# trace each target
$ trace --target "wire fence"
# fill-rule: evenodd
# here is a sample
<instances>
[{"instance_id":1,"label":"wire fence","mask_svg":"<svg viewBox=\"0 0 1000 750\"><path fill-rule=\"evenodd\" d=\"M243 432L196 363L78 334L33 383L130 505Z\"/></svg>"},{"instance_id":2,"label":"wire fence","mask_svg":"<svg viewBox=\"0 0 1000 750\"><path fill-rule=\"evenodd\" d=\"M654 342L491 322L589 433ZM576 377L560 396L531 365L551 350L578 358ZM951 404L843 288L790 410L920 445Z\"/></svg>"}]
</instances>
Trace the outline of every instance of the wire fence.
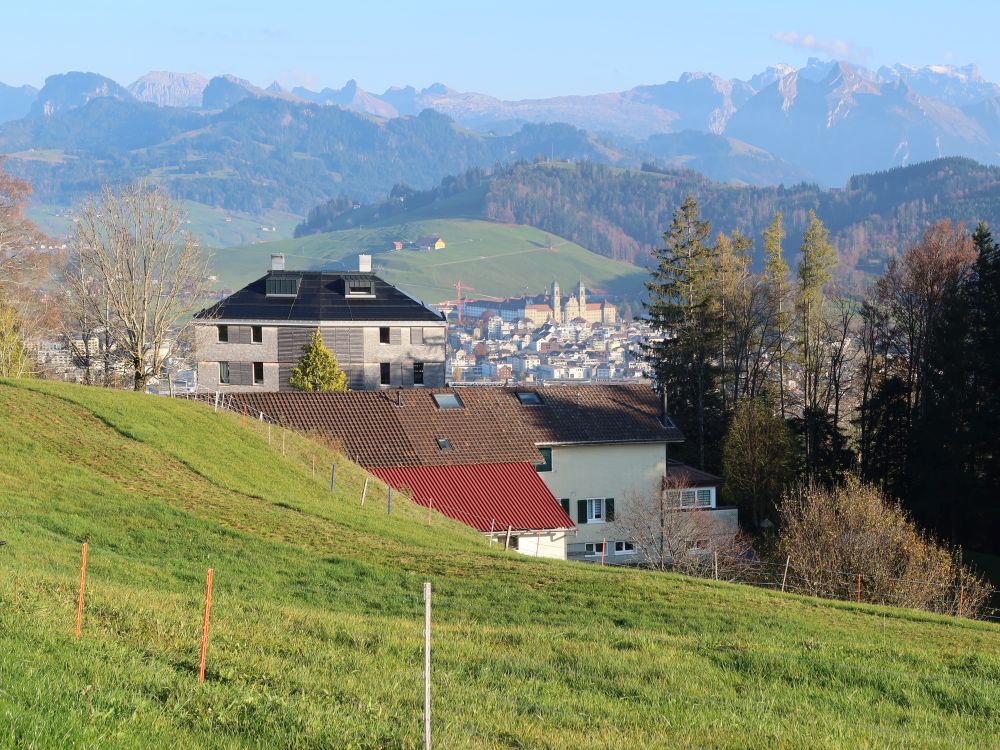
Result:
<instances>
[{"instance_id":1,"label":"wire fence","mask_svg":"<svg viewBox=\"0 0 1000 750\"><path fill-rule=\"evenodd\" d=\"M405 722L414 739L422 730L425 747L430 747L433 726L431 709L434 686L449 686L465 666L457 662L453 648L440 666L431 662L432 644L459 638L476 638L476 618L468 615L482 609L474 593L435 587L433 617L428 582L400 581L398 589L378 588L375 601L372 589L337 580L330 588L336 600L345 605L343 610L317 612L319 618L342 615L370 619L369 630L349 634L341 628L314 629L335 648L353 650L376 630L380 639L393 641L392 655L399 663L392 669L396 686L412 696L413 713ZM812 651L798 643L767 642L750 649L736 648L720 634L687 632L663 633L666 640L657 644L657 648L702 655L715 669L745 673L749 664L764 683L773 672L786 675L785 679L808 681L813 673L827 680L911 683L916 679L930 691L947 684L958 689L978 689L995 683L996 674L986 662L973 674L965 660L951 668L933 664L915 664L905 645L865 643L855 652ZM180 618L189 624L188 674L199 682L226 684L233 664L240 664L245 656L246 640L233 637L233 627L244 627L240 606L254 606L254 602L243 601L244 593L227 597L228 571L208 569L204 605L190 586L167 619ZM67 633L74 627L77 639L110 639L140 643L153 635L142 627L131 629L115 610L146 611L156 604L132 601L127 591L110 602L105 588L92 608L87 597L107 583L87 574L87 544L83 544L78 593L72 608L65 607ZM592 670L583 662L576 668L569 666L556 647L544 653L526 651L534 646L520 638L503 639L494 623L483 623L483 633L496 638L512 659L531 660L536 678L579 681L593 678ZM613 628L623 606L644 606L646 599L625 597L607 612L607 628ZM503 599L530 592L527 585L522 588L507 586L502 591ZM763 701L750 694L743 705L773 708L773 700ZM864 658L867 649L877 649L883 664ZM712 701L694 694L683 699L709 705ZM66 556L66 577L72 576L74 559ZM789 573L781 583L787 589L798 576ZM90 551L99 560L106 552L99 547ZM423 705L421 730L416 726L421 701ZM280 651L275 657L302 659ZM220 626L226 637L212 639ZM590 609L590 617L600 619L603 614ZM642 691L636 688L635 700L643 700ZM46 616L52 617L51 605L45 604ZM216 598L212 605L213 578ZM540 619L538 625L551 624Z\"/></svg>"},{"instance_id":2,"label":"wire fence","mask_svg":"<svg viewBox=\"0 0 1000 750\"><path fill-rule=\"evenodd\" d=\"M579 558L581 562L612 566L642 567L827 599L923 610L941 614L1000 622L1000 609L980 602L984 598L974 585L908 578L885 572L874 575L869 571L855 571L801 566L790 557L784 563L758 559L750 546L728 543L733 536L724 534L725 543L712 540L708 550L694 550L662 565L645 565L640 557L629 559L600 553ZM489 546L508 547L513 542L520 553L530 556L550 556L550 552L543 547L540 536L554 531L510 527L500 519L435 498L428 501L415 497L406 487L393 487L366 469L367 478L359 502L386 503L387 512L392 513L393 492L427 511L426 523L431 525L442 516L475 527L487 537ZM270 427L301 434L288 421L248 405L238 394L215 391L202 392L175 394L175 398L198 401L242 418L245 426L270 426L267 431L269 440L273 440ZM628 541L609 523L605 547L617 541ZM578 529L554 530L572 536ZM320 479L326 480L326 466L320 468ZM315 477L317 468L313 462L312 471Z\"/></svg>"}]
</instances>

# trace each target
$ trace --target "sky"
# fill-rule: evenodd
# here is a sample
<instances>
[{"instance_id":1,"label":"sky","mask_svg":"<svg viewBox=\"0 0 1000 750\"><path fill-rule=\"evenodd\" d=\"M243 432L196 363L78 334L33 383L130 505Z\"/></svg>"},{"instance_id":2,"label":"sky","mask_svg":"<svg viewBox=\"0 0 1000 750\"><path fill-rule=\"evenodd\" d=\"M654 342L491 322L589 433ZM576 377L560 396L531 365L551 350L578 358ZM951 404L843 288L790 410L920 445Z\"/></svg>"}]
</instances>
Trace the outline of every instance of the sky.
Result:
<instances>
[{"instance_id":1,"label":"sky","mask_svg":"<svg viewBox=\"0 0 1000 750\"><path fill-rule=\"evenodd\" d=\"M889 63L978 65L985 78L1000 82L1000 46L988 31L1000 28L1000 3L932 2L888 0L813 2L630 1L499 0L348 1L170 0L95 0L8 2L3 13L4 36L0 82L41 86L47 75L74 70L98 72L126 85L150 70L198 72L209 77L229 72L263 86L276 79L285 86L339 87L353 77L363 89L379 92L392 85L426 86L436 82L511 99L606 92L673 80L686 71L710 71L727 78L748 78L774 62L802 66L810 56L844 59L874 67Z\"/></svg>"}]
</instances>

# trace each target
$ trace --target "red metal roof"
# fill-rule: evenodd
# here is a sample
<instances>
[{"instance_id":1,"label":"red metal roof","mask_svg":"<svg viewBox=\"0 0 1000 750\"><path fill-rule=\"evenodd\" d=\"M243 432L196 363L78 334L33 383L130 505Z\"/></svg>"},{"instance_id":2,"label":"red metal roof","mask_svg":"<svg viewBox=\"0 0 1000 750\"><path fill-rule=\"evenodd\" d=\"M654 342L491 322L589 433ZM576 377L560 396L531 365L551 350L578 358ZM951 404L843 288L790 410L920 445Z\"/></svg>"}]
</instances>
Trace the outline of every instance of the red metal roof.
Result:
<instances>
[{"instance_id":1,"label":"red metal roof","mask_svg":"<svg viewBox=\"0 0 1000 750\"><path fill-rule=\"evenodd\" d=\"M441 513L481 531L506 530L508 524L518 531L574 528L572 521L529 463L494 463L445 466L400 467L372 467L367 470L397 489L406 488L417 502L425 507L431 505Z\"/></svg>"}]
</instances>

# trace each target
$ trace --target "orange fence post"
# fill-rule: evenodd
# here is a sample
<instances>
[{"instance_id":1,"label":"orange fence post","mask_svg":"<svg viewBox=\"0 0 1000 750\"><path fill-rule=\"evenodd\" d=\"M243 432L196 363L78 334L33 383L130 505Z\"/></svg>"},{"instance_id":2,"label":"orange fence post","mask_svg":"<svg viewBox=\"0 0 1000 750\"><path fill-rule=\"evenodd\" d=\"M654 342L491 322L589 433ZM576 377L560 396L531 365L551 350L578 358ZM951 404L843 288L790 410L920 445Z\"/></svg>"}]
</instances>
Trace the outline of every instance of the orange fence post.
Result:
<instances>
[{"instance_id":1,"label":"orange fence post","mask_svg":"<svg viewBox=\"0 0 1000 750\"><path fill-rule=\"evenodd\" d=\"M857 581L857 602L860 603L861 601L861 574L858 574Z\"/></svg>"},{"instance_id":2,"label":"orange fence post","mask_svg":"<svg viewBox=\"0 0 1000 750\"><path fill-rule=\"evenodd\" d=\"M207 572L206 585L206 595L204 613L198 681L204 683L207 652L212 593L214 571L210 568Z\"/></svg>"},{"instance_id":3,"label":"orange fence post","mask_svg":"<svg viewBox=\"0 0 1000 750\"><path fill-rule=\"evenodd\" d=\"M83 607L84 607L85 581L88 551L88 543L84 542L82 546L82 558L76 619L75 634L78 638L81 634Z\"/></svg>"},{"instance_id":4,"label":"orange fence post","mask_svg":"<svg viewBox=\"0 0 1000 750\"><path fill-rule=\"evenodd\" d=\"M603 566L605 562L606 546L606 538L603 538L602 541L601 564Z\"/></svg>"}]
</instances>

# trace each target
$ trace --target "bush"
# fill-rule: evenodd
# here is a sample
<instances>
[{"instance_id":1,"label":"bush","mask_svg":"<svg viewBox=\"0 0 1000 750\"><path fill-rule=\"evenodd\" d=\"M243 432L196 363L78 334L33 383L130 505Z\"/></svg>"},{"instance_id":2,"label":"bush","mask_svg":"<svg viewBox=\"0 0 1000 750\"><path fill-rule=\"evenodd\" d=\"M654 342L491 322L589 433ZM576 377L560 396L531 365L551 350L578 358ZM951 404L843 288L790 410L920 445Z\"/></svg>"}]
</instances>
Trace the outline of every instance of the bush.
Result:
<instances>
[{"instance_id":1,"label":"bush","mask_svg":"<svg viewBox=\"0 0 1000 750\"><path fill-rule=\"evenodd\" d=\"M862 575L861 597L863 601L973 617L983 614L993 590L985 580L961 564L959 551L944 547L919 530L907 514L877 488L852 477L841 486L831 488L801 487L786 493L779 510L782 524L779 540L780 552L791 560L793 590L829 598L854 599L857 594L857 575Z\"/></svg>"}]
</instances>

